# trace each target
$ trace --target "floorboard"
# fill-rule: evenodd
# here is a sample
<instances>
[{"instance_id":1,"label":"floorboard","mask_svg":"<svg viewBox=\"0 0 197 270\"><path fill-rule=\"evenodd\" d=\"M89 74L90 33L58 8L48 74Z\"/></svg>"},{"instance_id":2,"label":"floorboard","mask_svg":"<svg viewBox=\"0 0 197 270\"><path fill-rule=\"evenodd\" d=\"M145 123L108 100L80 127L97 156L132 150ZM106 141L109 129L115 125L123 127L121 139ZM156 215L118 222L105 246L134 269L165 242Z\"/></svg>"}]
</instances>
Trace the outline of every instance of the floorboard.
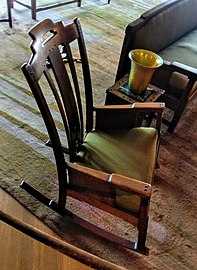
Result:
<instances>
[{"instance_id":1,"label":"floorboard","mask_svg":"<svg viewBox=\"0 0 197 270\"><path fill-rule=\"evenodd\" d=\"M89 270L93 268L91 268L76 261L37 241L27 236L8 225L0 221L0 254L1 270L33 270L31 269L40 270ZM56 236L56 234L42 222L32 214L11 196L6 192L2 189L0 189L0 209L15 217L20 219L37 228L53 236Z\"/></svg>"}]
</instances>

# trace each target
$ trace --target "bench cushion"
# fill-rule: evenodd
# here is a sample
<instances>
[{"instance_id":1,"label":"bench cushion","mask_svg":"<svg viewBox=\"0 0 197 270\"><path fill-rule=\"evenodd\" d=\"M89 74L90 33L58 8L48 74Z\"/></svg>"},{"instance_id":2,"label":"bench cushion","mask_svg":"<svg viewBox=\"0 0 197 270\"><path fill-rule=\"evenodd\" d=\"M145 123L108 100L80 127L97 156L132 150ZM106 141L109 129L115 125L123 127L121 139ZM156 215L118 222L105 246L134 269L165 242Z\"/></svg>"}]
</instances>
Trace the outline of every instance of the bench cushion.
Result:
<instances>
[{"instance_id":1,"label":"bench cushion","mask_svg":"<svg viewBox=\"0 0 197 270\"><path fill-rule=\"evenodd\" d=\"M164 59L170 62L174 62L175 61L183 64L197 69L197 27L196 29L187 34L180 39L175 42L159 53L160 56Z\"/></svg>"},{"instance_id":2,"label":"bench cushion","mask_svg":"<svg viewBox=\"0 0 197 270\"><path fill-rule=\"evenodd\" d=\"M196 29L187 34L180 39L175 42L159 53L160 56L164 59L170 62L178 62L180 63L196 69L197 71L197 27ZM186 76L183 75L175 72L172 76L169 82L169 91L171 96L175 96L176 98L180 98L182 94L182 90L184 90L186 86L188 81ZM196 82L191 93L195 91L196 88L197 90L197 84Z\"/></svg>"}]
</instances>

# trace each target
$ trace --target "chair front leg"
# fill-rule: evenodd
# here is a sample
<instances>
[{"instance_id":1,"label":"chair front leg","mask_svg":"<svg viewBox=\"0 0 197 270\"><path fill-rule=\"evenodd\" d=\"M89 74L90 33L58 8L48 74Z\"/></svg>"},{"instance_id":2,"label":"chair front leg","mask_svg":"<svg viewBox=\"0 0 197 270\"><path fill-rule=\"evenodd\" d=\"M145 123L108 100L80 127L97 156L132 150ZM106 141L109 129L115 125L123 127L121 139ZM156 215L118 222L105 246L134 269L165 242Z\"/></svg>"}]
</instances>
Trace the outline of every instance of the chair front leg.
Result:
<instances>
[{"instance_id":1,"label":"chair front leg","mask_svg":"<svg viewBox=\"0 0 197 270\"><path fill-rule=\"evenodd\" d=\"M138 225L138 235L137 250L142 253L147 255L149 253L149 249L146 246L146 241L148 225L148 217L149 203L149 199L145 198L141 198L141 202L140 209Z\"/></svg>"}]
</instances>

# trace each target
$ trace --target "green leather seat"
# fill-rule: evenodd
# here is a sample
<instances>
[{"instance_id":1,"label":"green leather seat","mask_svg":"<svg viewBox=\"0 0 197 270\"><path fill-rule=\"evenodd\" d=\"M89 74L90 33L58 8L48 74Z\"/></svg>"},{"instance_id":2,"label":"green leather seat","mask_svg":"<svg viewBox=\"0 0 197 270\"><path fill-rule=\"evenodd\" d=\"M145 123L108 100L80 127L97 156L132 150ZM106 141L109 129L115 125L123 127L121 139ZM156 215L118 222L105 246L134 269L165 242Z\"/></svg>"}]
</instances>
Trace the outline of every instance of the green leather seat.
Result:
<instances>
[{"instance_id":1,"label":"green leather seat","mask_svg":"<svg viewBox=\"0 0 197 270\"><path fill-rule=\"evenodd\" d=\"M79 160L78 163L82 165L110 173L115 173L120 174L139 180L149 183L152 182L154 166L155 166L155 155L157 148L157 130L153 128L138 127L140 128L134 128L130 130L126 129L113 131L115 130L93 131L88 133L83 144L83 150L80 151L78 155ZM138 214L140 200L138 196L133 195L132 197L125 192L118 190L116 192L116 204L125 209L129 209Z\"/></svg>"}]
</instances>

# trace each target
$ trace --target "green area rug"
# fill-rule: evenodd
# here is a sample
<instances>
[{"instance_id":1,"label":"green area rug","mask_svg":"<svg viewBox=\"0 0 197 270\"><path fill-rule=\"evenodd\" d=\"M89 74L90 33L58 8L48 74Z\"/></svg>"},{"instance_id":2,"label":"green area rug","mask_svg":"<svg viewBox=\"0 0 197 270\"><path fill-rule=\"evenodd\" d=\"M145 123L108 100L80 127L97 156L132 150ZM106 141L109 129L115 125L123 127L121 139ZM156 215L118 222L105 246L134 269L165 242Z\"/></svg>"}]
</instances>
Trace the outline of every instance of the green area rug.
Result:
<instances>
[{"instance_id":1,"label":"green area rug","mask_svg":"<svg viewBox=\"0 0 197 270\"><path fill-rule=\"evenodd\" d=\"M14 28L10 30L7 23L0 23L0 36L1 40L0 49L1 60L0 73L0 185L33 213L47 224L63 239L106 260L129 269L142 270L146 269L195 270L197 263L197 205L196 198L197 194L196 143L196 133L197 119L196 100L192 101L187 108L173 135L168 134L164 125L162 132L160 159L160 168L156 170L156 176L150 210L150 217L147 244L150 249L150 255L146 257L113 244L96 236L74 224L70 220L55 213L35 200L19 187L23 179L52 199L56 200L58 187L52 151L43 144L47 139L47 134L32 95L24 78L20 68L23 63L28 60L30 53L29 47L30 39L27 34L27 30L36 22L30 19L30 11L15 4L15 9L13 10ZM74 4L38 13L38 20L49 17L55 20L63 19L66 23L76 16L80 18L84 32L90 63L93 84L95 104L103 104L105 99L105 91L114 81L124 34L125 26L145 11L157 4L164 2L157 0L126 0L121 1L111 0L111 4L107 5L107 0L83 0L81 9ZM89 206L69 198L68 203L69 209L118 234L133 239L135 233L131 226Z\"/></svg>"}]
</instances>

